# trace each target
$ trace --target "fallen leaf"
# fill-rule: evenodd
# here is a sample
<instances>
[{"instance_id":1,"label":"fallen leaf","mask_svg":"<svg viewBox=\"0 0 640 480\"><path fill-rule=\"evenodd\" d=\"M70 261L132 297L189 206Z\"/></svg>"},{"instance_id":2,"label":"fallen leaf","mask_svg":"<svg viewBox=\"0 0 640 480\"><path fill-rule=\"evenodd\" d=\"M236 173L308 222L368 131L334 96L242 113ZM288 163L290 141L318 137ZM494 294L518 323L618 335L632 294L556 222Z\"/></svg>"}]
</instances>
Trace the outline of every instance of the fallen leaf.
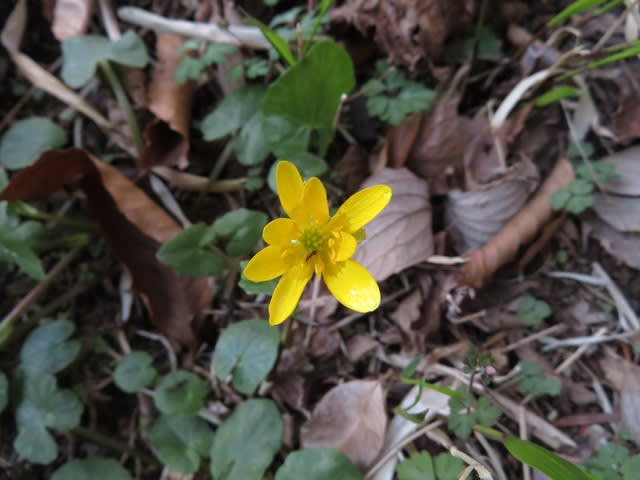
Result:
<instances>
[{"instance_id":1,"label":"fallen leaf","mask_svg":"<svg viewBox=\"0 0 640 480\"><path fill-rule=\"evenodd\" d=\"M301 437L301 444L303 448L323 447L335 448L341 451L350 458L352 462L362 468L366 468L375 460L383 445L387 419L385 411L384 396L381 383L377 381L354 380L337 386L330 390L314 408L311 418L303 425L300 433Z\"/></svg>"},{"instance_id":2,"label":"fallen leaf","mask_svg":"<svg viewBox=\"0 0 640 480\"><path fill-rule=\"evenodd\" d=\"M590 235L597 239L605 250L614 257L623 262L630 267L640 270L640 234L625 232L621 232L611 227L604 222L595 218L587 220L587 223L590 228Z\"/></svg>"},{"instance_id":3,"label":"fallen leaf","mask_svg":"<svg viewBox=\"0 0 640 480\"><path fill-rule=\"evenodd\" d=\"M419 61L426 57L431 61L439 57L443 49L445 39L452 33L461 32L472 26L472 21L475 8L474 2L463 0L397 0L392 2L383 0L354 0L332 10L332 19L352 24L365 36L371 29L375 29L374 40L389 56L392 63L401 64L413 69Z\"/></svg>"},{"instance_id":4,"label":"fallen leaf","mask_svg":"<svg viewBox=\"0 0 640 480\"><path fill-rule=\"evenodd\" d=\"M423 299L422 293L416 288L410 295L406 297L400 302L395 310L390 314L390 318L396 323L405 334L410 335L412 332L412 325L420 316Z\"/></svg>"},{"instance_id":5,"label":"fallen leaf","mask_svg":"<svg viewBox=\"0 0 640 480\"><path fill-rule=\"evenodd\" d=\"M608 381L612 384L613 388L620 392L620 408L623 426L631 433L636 442L640 442L640 367L620 357L610 355L605 357L599 362L602 368Z\"/></svg>"},{"instance_id":6,"label":"fallen leaf","mask_svg":"<svg viewBox=\"0 0 640 480\"><path fill-rule=\"evenodd\" d=\"M467 253L468 262L461 268L462 278L462 283L479 288L485 279L489 277L503 265L512 260L520 247L531 240L553 215L549 205L549 199L554 191L566 188L569 182L573 180L575 176L571 164L565 159L559 159L554 168L535 195L501 230L484 245Z\"/></svg>"},{"instance_id":7,"label":"fallen leaf","mask_svg":"<svg viewBox=\"0 0 640 480\"><path fill-rule=\"evenodd\" d=\"M601 219L616 229L622 232L640 232L640 198L629 197L596 193L594 196L593 209Z\"/></svg>"},{"instance_id":8,"label":"fallen leaf","mask_svg":"<svg viewBox=\"0 0 640 480\"><path fill-rule=\"evenodd\" d=\"M361 187L379 184L388 184L393 190L392 199L384 211L366 226L367 239L363 241L354 258L364 265L379 282L391 275L426 260L433 252L433 239L431 229L431 210L428 187L425 181L418 178L407 169L401 169L385 169L369 178Z\"/></svg>"},{"instance_id":9,"label":"fallen leaf","mask_svg":"<svg viewBox=\"0 0 640 480\"><path fill-rule=\"evenodd\" d=\"M634 80L640 72L636 65L634 65L620 74L615 82L619 90L619 95L617 99L617 109L611 113L610 122L610 128L617 138L619 144L626 144L640 137L640 91ZM635 16L629 15L630 19Z\"/></svg>"},{"instance_id":10,"label":"fallen leaf","mask_svg":"<svg viewBox=\"0 0 640 480\"><path fill-rule=\"evenodd\" d=\"M141 295L150 312L150 319L162 333L178 345L194 348L197 342L195 321L202 309L209 305L213 294L208 280L183 277L156 260L156 252L161 245L181 230L179 225L141 190L115 168L96 159L80 149L71 149L45 152L33 165L22 170L12 177L10 183L0 194L0 200L27 201L45 197L72 181L78 180L87 197L89 209L101 226L106 240L116 255L132 274L134 287Z\"/></svg>"},{"instance_id":11,"label":"fallen leaf","mask_svg":"<svg viewBox=\"0 0 640 480\"><path fill-rule=\"evenodd\" d=\"M356 334L347 341L346 346L346 354L350 361L354 363L358 361L363 357L374 350L378 345L378 343L374 337L368 333Z\"/></svg>"},{"instance_id":12,"label":"fallen leaf","mask_svg":"<svg viewBox=\"0 0 640 480\"><path fill-rule=\"evenodd\" d=\"M609 193L632 196L640 196L640 146L634 146L601 158L600 161L610 163L615 166L615 177L603 185L604 190Z\"/></svg>"},{"instance_id":13,"label":"fallen leaf","mask_svg":"<svg viewBox=\"0 0 640 480\"><path fill-rule=\"evenodd\" d=\"M52 23L51 27L54 35L59 41L77 35L86 33L94 8L94 0L55 0L52 10Z\"/></svg>"},{"instance_id":14,"label":"fallen leaf","mask_svg":"<svg viewBox=\"0 0 640 480\"><path fill-rule=\"evenodd\" d=\"M7 50L12 60L23 75L35 86L47 92L72 108L84 114L102 128L108 130L110 126L109 121L82 98L26 55L20 52L19 48L26 24L27 12L26 0L19 0L5 24L0 38L3 45Z\"/></svg>"},{"instance_id":15,"label":"fallen leaf","mask_svg":"<svg viewBox=\"0 0 640 480\"><path fill-rule=\"evenodd\" d=\"M185 53L179 52L179 48L184 41L183 37L171 34L157 34L156 43L157 62L151 77L148 99L149 103L148 108L158 118L145 128L145 150L140 161L142 168L149 168L160 165L165 166L177 166L181 168L186 168L188 164L190 115L195 83L190 80L179 86L174 78L174 73Z\"/></svg>"},{"instance_id":16,"label":"fallen leaf","mask_svg":"<svg viewBox=\"0 0 640 480\"><path fill-rule=\"evenodd\" d=\"M537 169L530 161L524 160L511 167L501 178L468 191L452 190L448 192L445 209L446 222L455 248L458 253L464 253L474 248L480 247L489 241L523 206L537 185L538 177Z\"/></svg>"}]
</instances>

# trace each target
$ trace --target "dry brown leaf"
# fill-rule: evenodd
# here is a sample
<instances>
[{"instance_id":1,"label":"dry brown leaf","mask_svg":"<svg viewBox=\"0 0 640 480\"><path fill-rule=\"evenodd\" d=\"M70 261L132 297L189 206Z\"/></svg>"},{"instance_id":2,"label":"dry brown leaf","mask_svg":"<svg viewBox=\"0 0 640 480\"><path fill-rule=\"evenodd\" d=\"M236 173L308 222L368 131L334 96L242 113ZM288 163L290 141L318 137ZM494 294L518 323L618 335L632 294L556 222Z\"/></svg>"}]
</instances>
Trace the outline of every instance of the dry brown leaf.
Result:
<instances>
[{"instance_id":1,"label":"dry brown leaf","mask_svg":"<svg viewBox=\"0 0 640 480\"><path fill-rule=\"evenodd\" d=\"M397 324L404 333L409 335L412 334L412 324L420 318L421 308L423 301L422 293L417 288L408 296L402 300L394 311L390 314L390 318Z\"/></svg>"},{"instance_id":2,"label":"dry brown leaf","mask_svg":"<svg viewBox=\"0 0 640 480\"><path fill-rule=\"evenodd\" d=\"M603 187L606 192L621 195L640 196L640 146L634 146L604 157L599 160L615 165L615 178L607 182Z\"/></svg>"},{"instance_id":3,"label":"dry brown leaf","mask_svg":"<svg viewBox=\"0 0 640 480\"><path fill-rule=\"evenodd\" d=\"M335 448L341 451L350 458L353 463L364 469L375 460L383 444L387 420L382 385L377 381L354 380L337 386L330 390L314 408L311 418L301 428L301 443L303 448L324 447Z\"/></svg>"},{"instance_id":4,"label":"dry brown leaf","mask_svg":"<svg viewBox=\"0 0 640 480\"><path fill-rule=\"evenodd\" d=\"M594 197L593 209L601 219L616 229L622 232L640 232L640 198L628 197L596 193Z\"/></svg>"},{"instance_id":5,"label":"dry brown leaf","mask_svg":"<svg viewBox=\"0 0 640 480\"><path fill-rule=\"evenodd\" d=\"M569 161L563 158L556 163L554 168L533 198L493 237L485 245L480 248L472 250L467 254L468 261L461 270L462 276L462 283L479 288L485 279L489 277L502 266L513 259L520 246L532 240L538 232L552 216L552 212L549 206L549 200L552 193L558 190L567 188L568 183L575 178L573 169Z\"/></svg>"},{"instance_id":6,"label":"dry brown leaf","mask_svg":"<svg viewBox=\"0 0 640 480\"><path fill-rule=\"evenodd\" d=\"M377 341L371 334L365 333L363 334L356 334L347 341L346 346L346 354L350 361L354 363L358 361L363 357L374 350L378 345Z\"/></svg>"},{"instance_id":7,"label":"dry brown leaf","mask_svg":"<svg viewBox=\"0 0 640 480\"><path fill-rule=\"evenodd\" d=\"M51 27L54 35L60 41L73 36L86 33L94 8L95 0L55 0L53 5L50 7L52 11L52 23Z\"/></svg>"},{"instance_id":8,"label":"dry brown leaf","mask_svg":"<svg viewBox=\"0 0 640 480\"><path fill-rule=\"evenodd\" d=\"M628 69L624 67L624 69L618 76L615 82L619 89L619 96L617 100L617 109L611 113L611 121L610 128L617 138L619 144L626 144L640 137L640 91L635 80L640 73L640 68L632 64ZM630 19L634 15L629 15Z\"/></svg>"},{"instance_id":9,"label":"dry brown leaf","mask_svg":"<svg viewBox=\"0 0 640 480\"><path fill-rule=\"evenodd\" d=\"M536 167L527 159L514 165L499 179L469 191L452 190L447 194L446 209L446 222L455 247L458 253L464 253L474 248L478 248L486 243L503 228L507 221L519 212L537 185L538 179L538 173Z\"/></svg>"},{"instance_id":10,"label":"dry brown leaf","mask_svg":"<svg viewBox=\"0 0 640 480\"><path fill-rule=\"evenodd\" d=\"M620 392L620 407L623 426L631 432L636 442L640 442L640 367L620 357L610 355L604 357L600 362L601 368L603 369L605 376L615 389Z\"/></svg>"},{"instance_id":11,"label":"dry brown leaf","mask_svg":"<svg viewBox=\"0 0 640 480\"><path fill-rule=\"evenodd\" d=\"M332 18L352 24L365 36L370 29L375 28L374 40L389 56L392 62L405 65L411 69L423 58L434 60L440 56L447 36L454 32L460 32L471 26L476 3L468 0L353 0L332 11Z\"/></svg>"},{"instance_id":12,"label":"dry brown leaf","mask_svg":"<svg viewBox=\"0 0 640 480\"><path fill-rule=\"evenodd\" d=\"M605 250L614 257L623 262L630 267L640 270L640 234L635 233L621 232L611 227L604 222L597 219L593 218L586 221L590 228L590 235L597 239Z\"/></svg>"},{"instance_id":13,"label":"dry brown leaf","mask_svg":"<svg viewBox=\"0 0 640 480\"><path fill-rule=\"evenodd\" d=\"M176 344L192 348L197 344L195 320L212 299L212 288L206 279L194 279L180 275L157 260L156 253L160 245L180 231L180 226L139 188L112 166L98 160L79 149L71 149L45 152L33 165L18 172L0 195L0 200L32 200L44 197L62 188L71 181L78 180L87 197L89 209L100 224L107 242L132 275L134 289L140 293L150 312L150 319L160 331Z\"/></svg>"},{"instance_id":14,"label":"dry brown leaf","mask_svg":"<svg viewBox=\"0 0 640 480\"><path fill-rule=\"evenodd\" d=\"M35 86L49 93L67 105L87 116L103 129L110 129L109 121L82 98L63 84L54 76L48 72L29 57L19 51L21 40L25 29L27 14L27 7L26 0L18 0L2 31L1 38L2 45L6 48L11 58L22 74Z\"/></svg>"},{"instance_id":15,"label":"dry brown leaf","mask_svg":"<svg viewBox=\"0 0 640 480\"><path fill-rule=\"evenodd\" d=\"M149 168L159 165L186 168L188 164L190 116L195 83L190 80L179 86L174 78L175 71L184 55L178 51L185 39L176 35L158 33L156 42L157 62L151 78L148 97L149 103L148 108L158 117L145 128L145 150L141 159L141 167Z\"/></svg>"},{"instance_id":16,"label":"dry brown leaf","mask_svg":"<svg viewBox=\"0 0 640 480\"><path fill-rule=\"evenodd\" d=\"M387 184L393 189L393 195L391 201L381 214L366 226L367 239L363 241L354 258L364 265L379 282L391 275L426 260L433 252L433 241L431 229L431 209L427 184L405 168L401 169L385 169L369 178L361 187L379 184Z\"/></svg>"}]
</instances>

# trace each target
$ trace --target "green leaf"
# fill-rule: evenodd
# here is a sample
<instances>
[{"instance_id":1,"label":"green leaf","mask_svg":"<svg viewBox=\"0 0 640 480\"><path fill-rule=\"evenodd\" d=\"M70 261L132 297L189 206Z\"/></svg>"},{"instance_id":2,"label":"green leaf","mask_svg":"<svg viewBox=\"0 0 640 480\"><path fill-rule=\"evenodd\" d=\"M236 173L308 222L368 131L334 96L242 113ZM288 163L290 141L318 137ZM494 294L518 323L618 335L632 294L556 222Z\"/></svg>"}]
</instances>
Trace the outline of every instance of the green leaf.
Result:
<instances>
[{"instance_id":1,"label":"green leaf","mask_svg":"<svg viewBox=\"0 0 640 480\"><path fill-rule=\"evenodd\" d=\"M517 388L521 393L536 395L540 394L559 395L562 388L562 383L555 379L545 377L543 369L536 362L524 360L520 363L521 373L521 379L518 381Z\"/></svg>"},{"instance_id":2,"label":"green leaf","mask_svg":"<svg viewBox=\"0 0 640 480\"><path fill-rule=\"evenodd\" d=\"M154 392L154 400L157 407L161 412L171 415L176 414L196 414L202 406L207 393L207 385L200 377L191 372L178 370L165 375L159 382Z\"/></svg>"},{"instance_id":3,"label":"green leaf","mask_svg":"<svg viewBox=\"0 0 640 480\"><path fill-rule=\"evenodd\" d=\"M279 339L278 329L271 327L265 320L253 319L232 324L220 336L214 350L213 357L213 366L219 379L226 382L230 376L236 391L250 396L273 368L277 356Z\"/></svg>"},{"instance_id":4,"label":"green leaf","mask_svg":"<svg viewBox=\"0 0 640 480\"><path fill-rule=\"evenodd\" d=\"M6 263L15 264L26 274L38 281L43 281L45 274L41 261L29 246L15 237L12 233L8 232L5 227L0 230L0 263Z\"/></svg>"},{"instance_id":5,"label":"green leaf","mask_svg":"<svg viewBox=\"0 0 640 480\"><path fill-rule=\"evenodd\" d=\"M576 167L576 174L582 178L589 182L594 182L605 183L616 178L615 166L613 163L602 161L596 161L589 164L582 164Z\"/></svg>"},{"instance_id":6,"label":"green leaf","mask_svg":"<svg viewBox=\"0 0 640 480\"><path fill-rule=\"evenodd\" d=\"M276 32L255 18L248 16L249 22L258 27L264 36L278 53L282 59L286 61L288 65L292 67L296 65L296 60L287 42Z\"/></svg>"},{"instance_id":7,"label":"green leaf","mask_svg":"<svg viewBox=\"0 0 640 480\"><path fill-rule=\"evenodd\" d=\"M0 143L0 165L12 170L20 169L31 165L44 151L61 147L67 143L66 131L46 117L30 117L16 122L5 132Z\"/></svg>"},{"instance_id":8,"label":"green leaf","mask_svg":"<svg viewBox=\"0 0 640 480\"><path fill-rule=\"evenodd\" d=\"M263 128L263 120L261 112L257 111L244 125L241 129L238 135L234 140L234 147L238 160L242 165L249 166L255 166L263 163L269 155L270 150L267 144Z\"/></svg>"},{"instance_id":9,"label":"green leaf","mask_svg":"<svg viewBox=\"0 0 640 480\"><path fill-rule=\"evenodd\" d=\"M475 410L475 414L478 424L488 427L492 426L498 419L501 415L501 411L496 407L494 405L489 398L485 397L480 397L477 402Z\"/></svg>"},{"instance_id":10,"label":"green leaf","mask_svg":"<svg viewBox=\"0 0 640 480\"><path fill-rule=\"evenodd\" d=\"M179 273L198 278L212 276L221 272L224 267L224 256L219 252L208 247L216 235L209 226L202 224L195 224L177 234L167 242L161 246L157 253L157 257L160 262L171 267Z\"/></svg>"},{"instance_id":11,"label":"green leaf","mask_svg":"<svg viewBox=\"0 0 640 480\"><path fill-rule=\"evenodd\" d=\"M590 63L588 66L591 69L597 68L611 63L640 55L640 39L630 43L628 47L618 52L596 61Z\"/></svg>"},{"instance_id":12,"label":"green leaf","mask_svg":"<svg viewBox=\"0 0 640 480\"><path fill-rule=\"evenodd\" d=\"M436 476L438 480L458 480L462 472L466 466L462 460L453 456L453 455L446 453L441 453L435 457L434 462Z\"/></svg>"},{"instance_id":13,"label":"green leaf","mask_svg":"<svg viewBox=\"0 0 640 480\"><path fill-rule=\"evenodd\" d=\"M578 467L558 456L552 452L534 443L511 436L504 437L503 443L510 453L519 460L547 475L552 480L590 480L590 477Z\"/></svg>"},{"instance_id":14,"label":"green leaf","mask_svg":"<svg viewBox=\"0 0 640 480\"><path fill-rule=\"evenodd\" d=\"M210 467L213 480L260 480L281 446L283 433L283 426L281 418L276 406L271 400L263 399L250 399L239 405L225 422L220 426L215 435L211 451L211 460Z\"/></svg>"},{"instance_id":15,"label":"green leaf","mask_svg":"<svg viewBox=\"0 0 640 480\"><path fill-rule=\"evenodd\" d=\"M227 213L215 221L212 227L213 231L220 237L229 238L226 248L227 254L231 256L242 256L251 253L255 245L261 237L262 231L268 220L267 216L261 212L240 208Z\"/></svg>"},{"instance_id":16,"label":"green leaf","mask_svg":"<svg viewBox=\"0 0 640 480\"><path fill-rule=\"evenodd\" d=\"M229 55L237 52L238 48L236 45L225 44L221 43L213 43L208 45L202 57L202 59L207 66L214 64L220 64L224 63Z\"/></svg>"},{"instance_id":17,"label":"green leaf","mask_svg":"<svg viewBox=\"0 0 640 480\"><path fill-rule=\"evenodd\" d=\"M548 24L551 27L555 26L574 15L581 13L594 8L604 2L606 0L576 0L551 19Z\"/></svg>"},{"instance_id":18,"label":"green leaf","mask_svg":"<svg viewBox=\"0 0 640 480\"><path fill-rule=\"evenodd\" d=\"M313 46L305 57L269 86L262 102L262 111L264 118L264 129L267 141L276 156L283 158L296 156L308 150L312 132L318 132L318 150L320 155L324 155L333 134L334 121L341 102L341 95L349 93L355 85L354 68L350 58L344 49L332 41L322 41Z\"/></svg>"},{"instance_id":19,"label":"green leaf","mask_svg":"<svg viewBox=\"0 0 640 480\"><path fill-rule=\"evenodd\" d=\"M6 375L2 372L0 372L0 414L6 408L9 399L8 382Z\"/></svg>"},{"instance_id":20,"label":"green leaf","mask_svg":"<svg viewBox=\"0 0 640 480\"><path fill-rule=\"evenodd\" d=\"M133 351L126 355L119 361L114 373L114 380L116 385L122 390L129 393L137 392L150 385L157 376L157 370L152 366L153 358L147 352Z\"/></svg>"},{"instance_id":21,"label":"green leaf","mask_svg":"<svg viewBox=\"0 0 640 480\"><path fill-rule=\"evenodd\" d=\"M208 141L212 141L226 136L240 129L248 123L260 110L260 104L265 91L264 87L260 86L248 86L239 89L226 96L216 107L215 109L204 118L201 125L201 129L204 139Z\"/></svg>"},{"instance_id":22,"label":"green leaf","mask_svg":"<svg viewBox=\"0 0 640 480\"><path fill-rule=\"evenodd\" d=\"M577 178L579 179L574 180L569 183L568 188L569 192L575 195L587 195L592 193L594 189L593 183L587 180L582 178Z\"/></svg>"},{"instance_id":23,"label":"green leaf","mask_svg":"<svg viewBox=\"0 0 640 480\"><path fill-rule=\"evenodd\" d=\"M358 468L352 463L348 457L338 450L330 448L307 448L290 453L283 464L276 473L275 480L325 480L329 479L350 480L362 480L363 477Z\"/></svg>"},{"instance_id":24,"label":"green leaf","mask_svg":"<svg viewBox=\"0 0 640 480\"><path fill-rule=\"evenodd\" d=\"M269 71L269 65L267 61L261 58L249 58L244 61L245 75L247 79L253 79L261 77L266 76Z\"/></svg>"},{"instance_id":25,"label":"green leaf","mask_svg":"<svg viewBox=\"0 0 640 480\"><path fill-rule=\"evenodd\" d=\"M294 164L300 172L302 177L306 179L316 176L318 177L327 172L328 168L327 164L322 158L307 152L303 152L303 153L293 156L288 157L287 160ZM277 193L275 181L275 173L277 162L271 166L268 176L268 182L269 186L274 193Z\"/></svg>"},{"instance_id":26,"label":"green leaf","mask_svg":"<svg viewBox=\"0 0 640 480\"><path fill-rule=\"evenodd\" d=\"M21 382L22 398L16 412L16 421L18 428L18 434L14 442L14 447L20 456L33 463L44 464L51 463L57 456L57 446L46 428L52 428L63 432L74 428L79 425L83 409L82 403L72 391L58 388L55 377L49 374L38 373L22 374Z\"/></svg>"},{"instance_id":27,"label":"green leaf","mask_svg":"<svg viewBox=\"0 0 640 480\"><path fill-rule=\"evenodd\" d=\"M493 31L488 28L481 26L475 39L477 43L476 55L479 59L484 60L497 61L500 59L501 53L502 42Z\"/></svg>"},{"instance_id":28,"label":"green leaf","mask_svg":"<svg viewBox=\"0 0 640 480\"><path fill-rule=\"evenodd\" d=\"M590 194L586 195L575 195L570 198L565 207L568 212L575 214L579 214L583 212L589 208L593 205L593 196Z\"/></svg>"},{"instance_id":29,"label":"green leaf","mask_svg":"<svg viewBox=\"0 0 640 480\"><path fill-rule=\"evenodd\" d=\"M528 326L535 326L541 324L545 319L551 315L551 311L550 306L546 302L537 299L529 295L525 295L520 300L518 307L518 317L521 323Z\"/></svg>"},{"instance_id":30,"label":"green leaf","mask_svg":"<svg viewBox=\"0 0 640 480\"><path fill-rule=\"evenodd\" d=\"M128 471L115 459L94 456L83 459L78 459L69 461L56 470L50 478L50 480L91 480L99 478L101 480L131 480L132 478Z\"/></svg>"},{"instance_id":31,"label":"green leaf","mask_svg":"<svg viewBox=\"0 0 640 480\"><path fill-rule=\"evenodd\" d=\"M625 460L620 470L623 480L636 480L639 472L640 472L640 455L636 455Z\"/></svg>"},{"instance_id":32,"label":"green leaf","mask_svg":"<svg viewBox=\"0 0 640 480\"><path fill-rule=\"evenodd\" d=\"M248 279L242 274L238 284L243 291L248 294L252 295L263 294L272 295L279 280L279 278L270 281L262 282L254 282Z\"/></svg>"},{"instance_id":33,"label":"green leaf","mask_svg":"<svg viewBox=\"0 0 640 480\"><path fill-rule=\"evenodd\" d=\"M558 190L553 192L549 200L549 204L552 210L561 210L565 208L568 202L571 198L571 193L566 190Z\"/></svg>"},{"instance_id":34,"label":"green leaf","mask_svg":"<svg viewBox=\"0 0 640 480\"><path fill-rule=\"evenodd\" d=\"M571 86L567 85L560 85L539 96L535 102L535 106L542 107L569 97L579 97L579 91L575 88Z\"/></svg>"},{"instance_id":35,"label":"green leaf","mask_svg":"<svg viewBox=\"0 0 640 480\"><path fill-rule=\"evenodd\" d=\"M76 340L69 340L75 329L74 324L66 320L56 320L40 326L31 332L23 344L20 354L21 365L27 374L36 374L41 373L54 374L62 370L72 363L79 353L81 346L80 342Z\"/></svg>"},{"instance_id":36,"label":"green leaf","mask_svg":"<svg viewBox=\"0 0 640 480\"><path fill-rule=\"evenodd\" d=\"M178 85L184 85L188 80L198 80L206 66L201 58L187 56L183 56L174 73L174 79Z\"/></svg>"},{"instance_id":37,"label":"green leaf","mask_svg":"<svg viewBox=\"0 0 640 480\"><path fill-rule=\"evenodd\" d=\"M409 458L398 464L396 471L399 480L436 480L433 462L430 454L426 452L414 452Z\"/></svg>"},{"instance_id":38,"label":"green leaf","mask_svg":"<svg viewBox=\"0 0 640 480\"><path fill-rule=\"evenodd\" d=\"M94 76L97 65L101 62L110 60L116 63L132 67L143 68L148 62L148 57L145 45L139 37L132 31L127 31L118 41L112 42L106 37L95 35L79 35L68 38L62 41L63 66L61 72L61 77L66 84L73 88L78 88L84 85Z\"/></svg>"},{"instance_id":39,"label":"green leaf","mask_svg":"<svg viewBox=\"0 0 640 480\"><path fill-rule=\"evenodd\" d=\"M199 469L201 458L208 456L212 443L214 435L205 421L195 415L162 415L155 423L151 431L150 438L151 445L158 458L171 469L184 474L193 474Z\"/></svg>"}]
</instances>

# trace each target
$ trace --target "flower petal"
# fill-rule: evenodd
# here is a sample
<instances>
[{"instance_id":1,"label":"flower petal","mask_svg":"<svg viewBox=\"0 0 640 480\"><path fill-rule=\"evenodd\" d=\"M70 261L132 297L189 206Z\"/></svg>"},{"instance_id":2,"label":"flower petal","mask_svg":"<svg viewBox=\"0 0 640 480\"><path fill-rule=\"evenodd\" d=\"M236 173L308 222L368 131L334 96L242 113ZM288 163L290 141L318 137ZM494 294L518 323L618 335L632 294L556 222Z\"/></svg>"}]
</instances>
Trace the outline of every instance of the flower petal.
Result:
<instances>
[{"instance_id":1,"label":"flower petal","mask_svg":"<svg viewBox=\"0 0 640 480\"><path fill-rule=\"evenodd\" d=\"M291 245L291 241L297 239L297 230L296 223L289 218L277 218L266 225L263 230L263 238L266 243L272 245L286 246Z\"/></svg>"},{"instance_id":2,"label":"flower petal","mask_svg":"<svg viewBox=\"0 0 640 480\"><path fill-rule=\"evenodd\" d=\"M328 242L331 252L331 262L342 262L350 258L355 253L357 246L357 242L353 235L345 232L341 232L333 238L330 238Z\"/></svg>"},{"instance_id":3,"label":"flower petal","mask_svg":"<svg viewBox=\"0 0 640 480\"><path fill-rule=\"evenodd\" d=\"M289 216L300 203L303 197L304 185L302 178L297 168L293 163L286 161L279 161L276 167L276 186L282 208Z\"/></svg>"},{"instance_id":4,"label":"flower petal","mask_svg":"<svg viewBox=\"0 0 640 480\"><path fill-rule=\"evenodd\" d=\"M390 187L386 185L375 185L364 189L354 194L345 201L340 207L334 216L335 222L345 222L345 227L349 232L354 233L368 223L384 209L391 199L392 191Z\"/></svg>"},{"instance_id":5,"label":"flower petal","mask_svg":"<svg viewBox=\"0 0 640 480\"><path fill-rule=\"evenodd\" d=\"M267 246L252 257L244 269L243 273L246 278L254 282L258 282L269 281L283 274L289 268L290 263L286 261L283 255L283 248L276 246Z\"/></svg>"},{"instance_id":6,"label":"flower petal","mask_svg":"<svg viewBox=\"0 0 640 480\"><path fill-rule=\"evenodd\" d=\"M303 262L296 265L285 273L279 282L274 291L269 307L269 323L272 325L278 325L287 319L293 312L302 294L305 287L312 275L313 269L311 263Z\"/></svg>"},{"instance_id":7,"label":"flower petal","mask_svg":"<svg viewBox=\"0 0 640 480\"><path fill-rule=\"evenodd\" d=\"M304 213L308 220L312 220L319 224L324 224L329 218L329 211L326 191L324 186L320 180L316 177L311 177L305 184L301 206L305 211Z\"/></svg>"},{"instance_id":8,"label":"flower petal","mask_svg":"<svg viewBox=\"0 0 640 480\"><path fill-rule=\"evenodd\" d=\"M336 264L327 267L323 277L326 285L330 291L339 302L345 306L358 312L367 312L375 310L379 306L380 300L380 293L379 288L376 282L369 272L360 264L354 260L349 259L343 262Z\"/></svg>"}]
</instances>

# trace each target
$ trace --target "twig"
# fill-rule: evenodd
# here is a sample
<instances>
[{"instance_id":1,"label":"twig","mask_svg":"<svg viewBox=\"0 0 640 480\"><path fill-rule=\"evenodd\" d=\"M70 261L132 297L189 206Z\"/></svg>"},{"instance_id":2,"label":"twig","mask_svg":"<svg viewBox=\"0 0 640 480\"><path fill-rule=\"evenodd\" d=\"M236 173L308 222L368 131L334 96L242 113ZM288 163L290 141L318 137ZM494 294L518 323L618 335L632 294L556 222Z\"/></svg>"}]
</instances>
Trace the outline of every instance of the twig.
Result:
<instances>
[{"instance_id":1,"label":"twig","mask_svg":"<svg viewBox=\"0 0 640 480\"><path fill-rule=\"evenodd\" d=\"M627 300L619 288L599 263L595 262L591 265L594 273L602 278L607 282L605 286L613 299L616 305L619 315L620 322L623 329L628 330L636 330L640 329L640 321Z\"/></svg>"},{"instance_id":2,"label":"twig","mask_svg":"<svg viewBox=\"0 0 640 480\"><path fill-rule=\"evenodd\" d=\"M40 298L55 281L69 264L77 257L82 250L84 246L77 246L62 258L58 262L45 277L43 281L34 287L3 319L0 323L0 337L4 337L8 328L32 305Z\"/></svg>"},{"instance_id":3,"label":"twig","mask_svg":"<svg viewBox=\"0 0 640 480\"><path fill-rule=\"evenodd\" d=\"M243 190L246 178L241 178L225 180L220 180L212 182L209 178L188 173L183 172L179 172L170 168L161 166L151 168L154 173L181 189L189 191L216 193L222 193Z\"/></svg>"},{"instance_id":4,"label":"twig","mask_svg":"<svg viewBox=\"0 0 640 480\"><path fill-rule=\"evenodd\" d=\"M160 32L177 34L187 37L196 37L218 43L224 43L265 50L270 48L270 44L257 27L240 25L230 25L226 28L213 24L174 19L169 19L137 7L121 7L117 13L119 18L130 23Z\"/></svg>"},{"instance_id":5,"label":"twig","mask_svg":"<svg viewBox=\"0 0 640 480\"><path fill-rule=\"evenodd\" d=\"M170 365L171 370L174 371L177 369L177 362L176 355L169 341L163 336L159 334L145 331L143 330L139 330L135 332L140 336L153 340L160 342L166 350Z\"/></svg>"},{"instance_id":6,"label":"twig","mask_svg":"<svg viewBox=\"0 0 640 480\"><path fill-rule=\"evenodd\" d=\"M590 345L587 343L585 343L579 347L579 348L557 367L555 369L555 373L559 374L570 366L588 349ZM607 327L603 327L594 334L595 337L599 337L603 335L607 331Z\"/></svg>"}]
</instances>

